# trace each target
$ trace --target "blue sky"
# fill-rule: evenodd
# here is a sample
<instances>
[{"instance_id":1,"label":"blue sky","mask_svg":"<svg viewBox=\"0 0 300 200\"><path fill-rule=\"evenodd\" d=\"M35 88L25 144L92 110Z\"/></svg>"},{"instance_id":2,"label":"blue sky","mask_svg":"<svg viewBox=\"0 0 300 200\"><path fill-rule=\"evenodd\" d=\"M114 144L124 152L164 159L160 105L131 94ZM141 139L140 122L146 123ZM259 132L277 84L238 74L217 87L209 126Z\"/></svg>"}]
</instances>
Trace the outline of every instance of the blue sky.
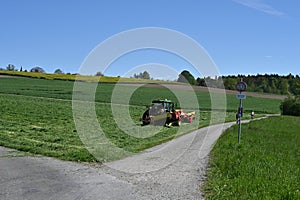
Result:
<instances>
[{"instance_id":1,"label":"blue sky","mask_svg":"<svg viewBox=\"0 0 300 200\"><path fill-rule=\"evenodd\" d=\"M0 0L0 67L5 68L9 63L14 64L17 68L30 69L35 66L40 66L48 72L52 72L59 67L65 72L75 73L91 50L111 36L130 29L146 27L161 27L178 31L192 38L204 47L216 64L221 74L225 75L238 74L276 73L281 74L299 74L300 64L299 56L300 48L300 16L299 12L300 1L296 0L191 0L184 1L170 0L129 0L125 1L121 0L78 0L74 1L68 0ZM111 65L103 74L113 76L130 76L136 66L143 66L137 70L147 69L148 63L157 63L168 66L178 72L188 68L196 77L200 75L184 60L166 52L145 50L140 52L136 52L123 56ZM159 72L159 65L149 74L157 78L161 78ZM167 79L176 78L173 73Z\"/></svg>"}]
</instances>

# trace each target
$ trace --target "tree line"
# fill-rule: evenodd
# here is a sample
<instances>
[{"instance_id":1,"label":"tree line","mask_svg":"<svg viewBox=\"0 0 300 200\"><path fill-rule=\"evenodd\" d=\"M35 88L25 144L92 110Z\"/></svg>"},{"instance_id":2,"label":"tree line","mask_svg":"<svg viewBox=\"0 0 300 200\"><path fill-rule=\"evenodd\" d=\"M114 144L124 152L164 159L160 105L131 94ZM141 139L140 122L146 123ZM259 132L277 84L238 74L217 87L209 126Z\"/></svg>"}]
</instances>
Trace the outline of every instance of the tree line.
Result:
<instances>
[{"instance_id":1,"label":"tree line","mask_svg":"<svg viewBox=\"0 0 300 200\"><path fill-rule=\"evenodd\" d=\"M142 79L152 79L148 71L145 71L143 72L137 74L136 72L131 78ZM12 64L8 64L6 68L4 68L0 67L0 70L14 71L21 71L28 72L27 70L23 70L22 65L20 68L20 70L19 70ZM41 67L37 66L32 68L28 71L32 72L45 73L45 70ZM59 68L54 71L54 74L64 74L64 72L60 69ZM96 72L95 76L104 76L104 75L101 71L97 71L99 72ZM71 73L66 73L69 74Z\"/></svg>"},{"instance_id":2,"label":"tree line","mask_svg":"<svg viewBox=\"0 0 300 200\"><path fill-rule=\"evenodd\" d=\"M195 79L191 73L186 70L180 73L177 81L192 84L190 85L195 85L207 87L223 88L225 89L234 90L236 89L236 85L241 79L247 83L247 91L255 92L270 93L276 94L287 95L287 99L283 100L280 106L281 112L283 115L287 115L300 116L300 79L299 75L294 75L290 74L286 75L271 74L267 74L247 75L240 75L222 76L213 78L209 77L199 78Z\"/></svg>"},{"instance_id":3,"label":"tree line","mask_svg":"<svg viewBox=\"0 0 300 200\"><path fill-rule=\"evenodd\" d=\"M8 64L6 68L4 68L0 67L0 70L14 71L18 71L23 72L21 71L27 72L28 72L28 71L27 69L23 69L22 65L19 70L15 67L16 66L12 64ZM42 67L36 66L34 67L33 67L30 69L29 72L32 72L45 73L45 71ZM60 69L56 69L54 72L54 74L64 74L64 72Z\"/></svg>"},{"instance_id":4,"label":"tree line","mask_svg":"<svg viewBox=\"0 0 300 200\"><path fill-rule=\"evenodd\" d=\"M237 82L239 82L242 78L247 84L247 91L253 92L268 93L287 95L287 94L300 95L300 79L299 75L294 75L290 74L286 75L271 74L267 74L261 75L263 74L251 75L234 75L214 77L215 78L207 77L201 78L199 77L195 79L193 75L189 71L185 70L180 73L177 82L183 82L188 83L192 85L202 86L207 87L222 88L230 90L235 90Z\"/></svg>"},{"instance_id":5,"label":"tree line","mask_svg":"<svg viewBox=\"0 0 300 200\"><path fill-rule=\"evenodd\" d=\"M21 69L17 69L14 64L9 64L5 67L7 68L0 67L0 70L14 71L27 72L33 72L42 73L46 73L46 72L42 67L38 66L33 67L28 71L27 69L23 69L22 65L20 68ZM56 69L55 69L53 73L56 74L72 74L70 73L65 73L62 69L58 68ZM103 76L105 75L101 72L98 72L94 75L97 76Z\"/></svg>"}]
</instances>

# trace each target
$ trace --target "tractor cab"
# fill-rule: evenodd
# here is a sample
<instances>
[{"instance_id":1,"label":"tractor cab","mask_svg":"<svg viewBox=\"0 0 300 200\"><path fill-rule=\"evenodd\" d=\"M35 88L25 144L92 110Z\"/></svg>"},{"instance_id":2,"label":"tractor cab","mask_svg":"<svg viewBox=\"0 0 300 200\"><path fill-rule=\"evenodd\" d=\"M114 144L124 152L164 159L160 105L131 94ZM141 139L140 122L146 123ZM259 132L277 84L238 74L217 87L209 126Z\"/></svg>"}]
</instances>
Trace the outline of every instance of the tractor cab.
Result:
<instances>
[{"instance_id":1,"label":"tractor cab","mask_svg":"<svg viewBox=\"0 0 300 200\"><path fill-rule=\"evenodd\" d=\"M165 125L170 117L170 113L176 108L174 108L175 104L170 100L164 99L166 100L155 99L157 100L153 100L151 105L144 113L141 119L143 121L143 125L146 125L151 123L154 125Z\"/></svg>"},{"instance_id":2,"label":"tractor cab","mask_svg":"<svg viewBox=\"0 0 300 200\"><path fill-rule=\"evenodd\" d=\"M151 110L153 111L153 115L157 115L154 113L158 113L160 114L164 113L169 112L174 109L174 103L170 100L164 99L166 100L161 100L157 99L159 100L154 100L152 101Z\"/></svg>"}]
</instances>

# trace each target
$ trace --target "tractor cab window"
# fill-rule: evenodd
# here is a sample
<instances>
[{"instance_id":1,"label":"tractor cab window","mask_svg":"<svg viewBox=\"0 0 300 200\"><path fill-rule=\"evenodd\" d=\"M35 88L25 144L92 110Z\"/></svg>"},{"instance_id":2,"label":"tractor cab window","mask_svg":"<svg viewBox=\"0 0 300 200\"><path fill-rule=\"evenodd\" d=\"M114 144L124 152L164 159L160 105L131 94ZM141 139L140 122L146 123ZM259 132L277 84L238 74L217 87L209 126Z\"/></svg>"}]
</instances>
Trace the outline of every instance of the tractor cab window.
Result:
<instances>
[{"instance_id":1,"label":"tractor cab window","mask_svg":"<svg viewBox=\"0 0 300 200\"><path fill-rule=\"evenodd\" d=\"M151 107L151 111L150 109L151 115L159 115L164 113L165 111L165 110L163 106L161 103L153 103Z\"/></svg>"},{"instance_id":2,"label":"tractor cab window","mask_svg":"<svg viewBox=\"0 0 300 200\"><path fill-rule=\"evenodd\" d=\"M170 102L163 102L163 105L166 112L169 112L174 108L174 104Z\"/></svg>"}]
</instances>

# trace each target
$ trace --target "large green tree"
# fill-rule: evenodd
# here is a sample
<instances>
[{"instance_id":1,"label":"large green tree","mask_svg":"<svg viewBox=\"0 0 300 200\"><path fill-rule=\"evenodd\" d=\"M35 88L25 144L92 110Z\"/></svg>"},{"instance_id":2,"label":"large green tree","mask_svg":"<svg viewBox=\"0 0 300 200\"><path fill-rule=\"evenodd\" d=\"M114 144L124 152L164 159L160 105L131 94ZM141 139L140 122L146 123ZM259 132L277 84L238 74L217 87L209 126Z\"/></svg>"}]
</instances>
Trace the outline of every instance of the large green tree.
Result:
<instances>
[{"instance_id":1,"label":"large green tree","mask_svg":"<svg viewBox=\"0 0 300 200\"><path fill-rule=\"evenodd\" d=\"M56 69L54 72L54 74L64 74L62 70L60 69Z\"/></svg>"},{"instance_id":2,"label":"large green tree","mask_svg":"<svg viewBox=\"0 0 300 200\"><path fill-rule=\"evenodd\" d=\"M99 71L99 72L96 73L95 76L104 76L104 74L103 73Z\"/></svg>"},{"instance_id":3,"label":"large green tree","mask_svg":"<svg viewBox=\"0 0 300 200\"><path fill-rule=\"evenodd\" d=\"M194 77L189 71L185 70L180 73L177 81L179 82L188 83L191 85L196 85L196 81Z\"/></svg>"}]
</instances>

